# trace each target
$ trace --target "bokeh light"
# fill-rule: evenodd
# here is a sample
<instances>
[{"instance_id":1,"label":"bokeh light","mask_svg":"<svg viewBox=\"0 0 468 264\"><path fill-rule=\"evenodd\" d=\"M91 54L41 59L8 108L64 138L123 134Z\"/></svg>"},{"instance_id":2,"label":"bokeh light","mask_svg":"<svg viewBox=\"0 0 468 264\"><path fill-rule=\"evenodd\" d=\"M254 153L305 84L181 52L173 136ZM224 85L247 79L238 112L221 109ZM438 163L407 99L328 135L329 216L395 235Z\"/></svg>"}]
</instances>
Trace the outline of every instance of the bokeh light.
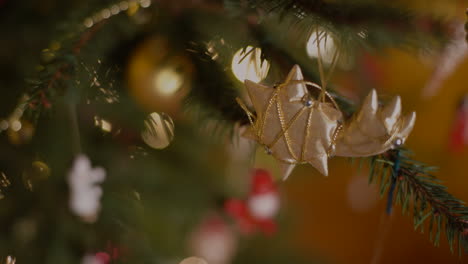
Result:
<instances>
[{"instance_id":1,"label":"bokeh light","mask_svg":"<svg viewBox=\"0 0 468 264\"><path fill-rule=\"evenodd\" d=\"M307 42L306 49L308 56L312 58L319 58L319 45L320 47L320 53L322 61L326 64L331 64L336 50L336 46L334 41L332 37L328 33L321 29L317 29L319 34L317 34L317 31L313 31L310 36ZM317 44L317 35L318 35L318 45Z\"/></svg>"},{"instance_id":2,"label":"bokeh light","mask_svg":"<svg viewBox=\"0 0 468 264\"><path fill-rule=\"evenodd\" d=\"M108 133L112 131L112 123L98 116L95 116L94 118L94 122L95 126L100 128L103 132L107 132Z\"/></svg>"},{"instance_id":3,"label":"bokeh light","mask_svg":"<svg viewBox=\"0 0 468 264\"><path fill-rule=\"evenodd\" d=\"M175 69L171 68L165 68L156 72L153 79L154 88L156 93L161 95L168 96L175 94L182 86L184 82L183 76L180 75Z\"/></svg>"},{"instance_id":4,"label":"bokeh light","mask_svg":"<svg viewBox=\"0 0 468 264\"><path fill-rule=\"evenodd\" d=\"M262 63L261 56L261 49L249 46L244 49L238 50L235 54L232 61L232 71L235 76L239 81L243 82L246 80L250 80L254 82L259 82L266 78L270 67L270 63L265 60Z\"/></svg>"},{"instance_id":5,"label":"bokeh light","mask_svg":"<svg viewBox=\"0 0 468 264\"><path fill-rule=\"evenodd\" d=\"M164 113L152 112L147 118L144 123L144 129L141 134L142 140L149 146L155 149L163 149L169 146L172 141L174 137L174 123L170 116Z\"/></svg>"}]
</instances>

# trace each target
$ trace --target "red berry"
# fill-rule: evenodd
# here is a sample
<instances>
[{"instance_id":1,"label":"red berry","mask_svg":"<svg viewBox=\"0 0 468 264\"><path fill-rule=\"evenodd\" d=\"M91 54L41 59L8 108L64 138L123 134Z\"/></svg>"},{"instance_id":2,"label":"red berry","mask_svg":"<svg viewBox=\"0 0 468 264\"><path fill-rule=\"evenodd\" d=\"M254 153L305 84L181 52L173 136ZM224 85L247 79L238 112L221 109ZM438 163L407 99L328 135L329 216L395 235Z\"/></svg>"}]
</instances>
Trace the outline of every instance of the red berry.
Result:
<instances>
[{"instance_id":1,"label":"red berry","mask_svg":"<svg viewBox=\"0 0 468 264\"><path fill-rule=\"evenodd\" d=\"M276 191L276 185L271 174L267 171L263 169L255 169L253 172L252 180L251 195L254 194L260 194L269 192Z\"/></svg>"},{"instance_id":2,"label":"red berry","mask_svg":"<svg viewBox=\"0 0 468 264\"><path fill-rule=\"evenodd\" d=\"M96 259L98 259L101 264L109 264L111 259L110 255L108 253L104 252L99 252L95 254Z\"/></svg>"}]
</instances>

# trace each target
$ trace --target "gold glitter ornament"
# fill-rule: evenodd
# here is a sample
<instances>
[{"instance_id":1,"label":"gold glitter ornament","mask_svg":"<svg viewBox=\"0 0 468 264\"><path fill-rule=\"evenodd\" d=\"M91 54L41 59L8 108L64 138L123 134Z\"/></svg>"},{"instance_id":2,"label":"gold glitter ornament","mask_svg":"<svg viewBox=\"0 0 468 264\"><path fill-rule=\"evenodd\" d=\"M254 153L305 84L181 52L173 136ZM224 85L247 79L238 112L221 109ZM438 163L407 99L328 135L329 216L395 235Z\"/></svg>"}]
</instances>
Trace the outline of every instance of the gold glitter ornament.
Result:
<instances>
[{"instance_id":1,"label":"gold glitter ornament","mask_svg":"<svg viewBox=\"0 0 468 264\"><path fill-rule=\"evenodd\" d=\"M41 161L34 161L29 168L28 168L23 172L22 177L23 183L28 190L33 191L35 185L40 182L44 181L48 179L50 175L50 169L47 164Z\"/></svg>"},{"instance_id":2,"label":"gold glitter ornament","mask_svg":"<svg viewBox=\"0 0 468 264\"><path fill-rule=\"evenodd\" d=\"M183 114L181 110L183 104L183 100L191 90L194 68L190 58L182 52L177 50L173 50L171 44L168 39L162 36L155 36L144 41L132 52L128 64L126 73L129 92L133 99L145 110L149 112L163 112L168 114L175 118Z\"/></svg>"},{"instance_id":3,"label":"gold glitter ornament","mask_svg":"<svg viewBox=\"0 0 468 264\"><path fill-rule=\"evenodd\" d=\"M41 61L44 63L49 63L53 61L56 57L56 56L55 52L49 49L43 49L41 55Z\"/></svg>"},{"instance_id":4,"label":"gold glitter ornament","mask_svg":"<svg viewBox=\"0 0 468 264\"><path fill-rule=\"evenodd\" d=\"M314 83L304 81L301 69L296 64L288 75L284 83L272 88L246 80L245 85L257 115L252 114L239 99L238 102L248 115L251 125L244 136L256 141L265 148L266 152L278 160L283 178L287 178L297 164L309 163L324 175L328 175L327 158L336 155L340 156L357 157L375 155L386 151L394 146L403 144L413 127L415 119L415 112L401 119L401 103L399 96L380 112L378 106L376 91L371 92L360 111L344 125L342 113L333 98L318 85ZM321 95L317 100L312 97L307 87L308 85L321 91Z\"/></svg>"}]
</instances>

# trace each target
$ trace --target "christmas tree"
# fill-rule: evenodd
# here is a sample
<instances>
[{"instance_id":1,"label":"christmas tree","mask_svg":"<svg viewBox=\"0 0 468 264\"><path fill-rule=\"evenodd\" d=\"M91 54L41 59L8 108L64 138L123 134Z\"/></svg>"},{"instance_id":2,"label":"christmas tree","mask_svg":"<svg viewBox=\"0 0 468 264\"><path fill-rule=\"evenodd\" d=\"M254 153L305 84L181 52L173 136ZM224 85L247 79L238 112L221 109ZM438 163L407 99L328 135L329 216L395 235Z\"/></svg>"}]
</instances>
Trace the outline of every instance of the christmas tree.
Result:
<instances>
[{"instance_id":1,"label":"christmas tree","mask_svg":"<svg viewBox=\"0 0 468 264\"><path fill-rule=\"evenodd\" d=\"M0 84L2 88L0 115L0 263L158 263L207 264L254 263L457 263L465 261L468 250L468 221L466 165L468 158L468 92L465 79L467 48L466 1L446 0L421 1L335 0L142 0L22 1L0 0Z\"/></svg>"}]
</instances>

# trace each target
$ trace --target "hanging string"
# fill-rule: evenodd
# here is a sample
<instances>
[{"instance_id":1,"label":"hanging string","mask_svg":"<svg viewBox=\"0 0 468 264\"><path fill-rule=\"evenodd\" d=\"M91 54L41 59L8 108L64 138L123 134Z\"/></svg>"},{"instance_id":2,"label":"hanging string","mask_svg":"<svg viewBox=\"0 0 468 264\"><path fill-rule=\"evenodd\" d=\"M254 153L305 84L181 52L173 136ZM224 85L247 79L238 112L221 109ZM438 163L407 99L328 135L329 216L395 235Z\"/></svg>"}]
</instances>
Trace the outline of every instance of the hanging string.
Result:
<instances>
[{"instance_id":1,"label":"hanging string","mask_svg":"<svg viewBox=\"0 0 468 264\"><path fill-rule=\"evenodd\" d=\"M318 56L318 64L320 79L322 87L322 91L326 89L325 82L325 76L323 67L322 62L321 49L320 44L320 40L319 31L317 28L315 32L316 34L316 39L315 41L317 46ZM322 93L321 92L320 98L322 97Z\"/></svg>"},{"instance_id":2,"label":"hanging string","mask_svg":"<svg viewBox=\"0 0 468 264\"><path fill-rule=\"evenodd\" d=\"M325 100L326 94L325 94L328 82L330 79L333 73L337 63L340 53L338 48L335 49L328 74L325 75L324 67L323 66L323 62L320 44L320 36L318 28L315 32L316 34L316 39L315 41L317 46L318 56L318 60L317 58L318 63L319 73L321 81L322 88L322 92L320 93L319 100L321 102L325 102ZM325 32L323 37L326 44L327 38L327 36Z\"/></svg>"}]
</instances>

